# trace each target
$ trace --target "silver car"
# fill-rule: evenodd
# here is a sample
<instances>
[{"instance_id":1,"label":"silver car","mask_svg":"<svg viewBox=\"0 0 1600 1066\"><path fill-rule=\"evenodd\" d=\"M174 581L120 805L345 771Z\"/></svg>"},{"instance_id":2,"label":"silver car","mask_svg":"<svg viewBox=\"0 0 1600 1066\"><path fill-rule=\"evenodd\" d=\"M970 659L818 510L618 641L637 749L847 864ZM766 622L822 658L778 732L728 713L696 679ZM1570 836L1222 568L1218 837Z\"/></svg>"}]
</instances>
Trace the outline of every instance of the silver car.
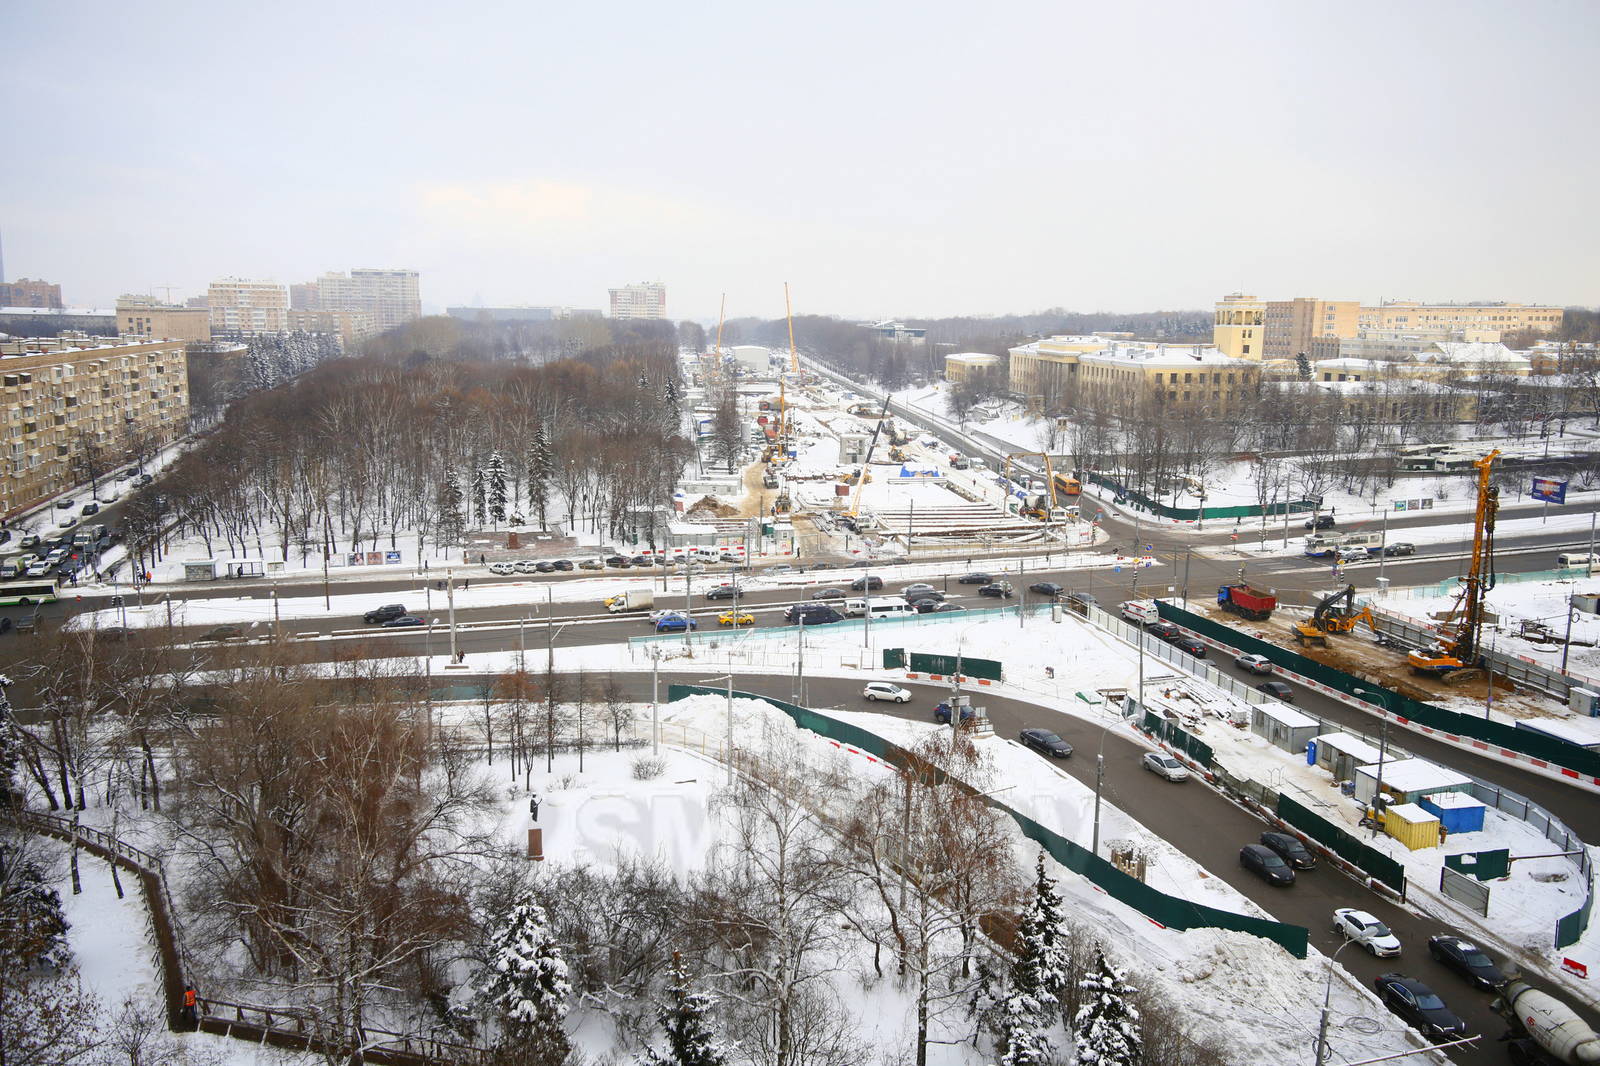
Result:
<instances>
[{"instance_id":1,"label":"silver car","mask_svg":"<svg viewBox=\"0 0 1600 1066\"><path fill-rule=\"evenodd\" d=\"M1261 654L1246 654L1235 658L1235 665L1257 675L1264 675L1273 673L1274 665L1271 660Z\"/></svg>"},{"instance_id":2,"label":"silver car","mask_svg":"<svg viewBox=\"0 0 1600 1066\"><path fill-rule=\"evenodd\" d=\"M1182 764L1171 755L1158 751L1145 753L1141 762L1144 768L1158 774L1169 781L1180 782L1188 778L1189 772Z\"/></svg>"}]
</instances>

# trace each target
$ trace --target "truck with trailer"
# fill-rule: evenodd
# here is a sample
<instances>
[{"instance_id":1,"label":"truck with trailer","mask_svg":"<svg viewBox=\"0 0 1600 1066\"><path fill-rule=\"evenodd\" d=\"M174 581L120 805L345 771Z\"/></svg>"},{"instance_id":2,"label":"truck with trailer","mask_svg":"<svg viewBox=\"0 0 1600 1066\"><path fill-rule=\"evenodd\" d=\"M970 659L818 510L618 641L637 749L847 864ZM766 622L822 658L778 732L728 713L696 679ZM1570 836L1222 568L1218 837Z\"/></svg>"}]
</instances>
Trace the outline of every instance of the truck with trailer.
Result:
<instances>
[{"instance_id":1,"label":"truck with trailer","mask_svg":"<svg viewBox=\"0 0 1600 1066\"><path fill-rule=\"evenodd\" d=\"M650 610L654 604L654 590L650 588L630 588L605 600L606 609L612 613L634 610Z\"/></svg>"},{"instance_id":2,"label":"truck with trailer","mask_svg":"<svg viewBox=\"0 0 1600 1066\"><path fill-rule=\"evenodd\" d=\"M1254 588L1246 584L1235 584L1220 586L1217 596L1217 603L1222 610L1235 614L1250 620L1261 621L1268 619L1276 606L1276 597L1269 592Z\"/></svg>"},{"instance_id":3,"label":"truck with trailer","mask_svg":"<svg viewBox=\"0 0 1600 1066\"><path fill-rule=\"evenodd\" d=\"M1512 980L1504 986L1491 1008L1508 1021L1511 1030L1504 1036L1511 1061L1518 1066L1577 1066L1600 1063L1600 1036L1564 1003L1520 980Z\"/></svg>"}]
</instances>

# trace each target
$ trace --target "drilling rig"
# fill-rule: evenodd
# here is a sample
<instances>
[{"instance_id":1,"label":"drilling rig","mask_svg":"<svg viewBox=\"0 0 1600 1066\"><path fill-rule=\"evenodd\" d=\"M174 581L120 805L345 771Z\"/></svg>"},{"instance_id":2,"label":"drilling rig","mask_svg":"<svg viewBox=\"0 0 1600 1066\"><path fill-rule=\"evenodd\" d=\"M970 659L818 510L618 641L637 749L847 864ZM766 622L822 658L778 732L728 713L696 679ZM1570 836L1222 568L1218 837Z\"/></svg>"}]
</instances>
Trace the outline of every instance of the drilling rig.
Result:
<instances>
[{"instance_id":1,"label":"drilling rig","mask_svg":"<svg viewBox=\"0 0 1600 1066\"><path fill-rule=\"evenodd\" d=\"M1499 490L1489 485L1492 462L1501 454L1494 450L1473 464L1479 471L1477 504L1470 569L1455 604L1441 628L1441 636L1431 647L1409 652L1408 661L1414 674L1435 676L1446 684L1456 684L1485 677L1480 642L1485 596L1495 585L1493 540Z\"/></svg>"}]
</instances>

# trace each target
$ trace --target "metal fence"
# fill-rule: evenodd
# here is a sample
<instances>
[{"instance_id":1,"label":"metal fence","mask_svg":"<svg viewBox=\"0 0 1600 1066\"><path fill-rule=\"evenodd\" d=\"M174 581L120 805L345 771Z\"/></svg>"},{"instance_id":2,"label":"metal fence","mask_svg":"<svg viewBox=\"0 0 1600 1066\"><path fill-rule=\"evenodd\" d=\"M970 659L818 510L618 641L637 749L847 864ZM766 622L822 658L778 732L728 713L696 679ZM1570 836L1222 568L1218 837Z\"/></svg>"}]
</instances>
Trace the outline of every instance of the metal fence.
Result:
<instances>
[{"instance_id":1,"label":"metal fence","mask_svg":"<svg viewBox=\"0 0 1600 1066\"><path fill-rule=\"evenodd\" d=\"M1448 867L1442 867L1439 890L1441 894L1458 902L1482 916L1487 916L1490 893L1489 887L1480 883L1474 878L1465 876Z\"/></svg>"}]
</instances>

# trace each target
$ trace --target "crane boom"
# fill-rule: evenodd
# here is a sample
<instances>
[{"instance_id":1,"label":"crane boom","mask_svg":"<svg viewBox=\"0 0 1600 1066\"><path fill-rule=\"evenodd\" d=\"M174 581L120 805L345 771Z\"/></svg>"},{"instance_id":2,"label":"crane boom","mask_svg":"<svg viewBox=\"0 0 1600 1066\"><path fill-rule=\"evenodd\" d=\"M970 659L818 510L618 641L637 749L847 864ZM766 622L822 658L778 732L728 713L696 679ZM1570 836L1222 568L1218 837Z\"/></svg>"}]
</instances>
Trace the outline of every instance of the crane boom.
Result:
<instances>
[{"instance_id":1,"label":"crane boom","mask_svg":"<svg viewBox=\"0 0 1600 1066\"><path fill-rule=\"evenodd\" d=\"M871 458L888 412L891 395L886 392L884 406L874 431L869 447L862 465L862 473L857 486L857 491L852 501L851 507L846 513L853 522L858 513L860 497L867 479Z\"/></svg>"},{"instance_id":2,"label":"crane boom","mask_svg":"<svg viewBox=\"0 0 1600 1066\"><path fill-rule=\"evenodd\" d=\"M1479 471L1473 545L1469 570L1445 631L1431 649L1410 651L1408 661L1415 673L1433 674L1448 683L1457 683L1483 676L1477 664L1481 656L1481 630L1486 594L1495 587L1496 579L1493 560L1494 529L1498 508L1499 489L1490 485L1492 463L1500 454L1497 449L1473 464Z\"/></svg>"}]
</instances>

